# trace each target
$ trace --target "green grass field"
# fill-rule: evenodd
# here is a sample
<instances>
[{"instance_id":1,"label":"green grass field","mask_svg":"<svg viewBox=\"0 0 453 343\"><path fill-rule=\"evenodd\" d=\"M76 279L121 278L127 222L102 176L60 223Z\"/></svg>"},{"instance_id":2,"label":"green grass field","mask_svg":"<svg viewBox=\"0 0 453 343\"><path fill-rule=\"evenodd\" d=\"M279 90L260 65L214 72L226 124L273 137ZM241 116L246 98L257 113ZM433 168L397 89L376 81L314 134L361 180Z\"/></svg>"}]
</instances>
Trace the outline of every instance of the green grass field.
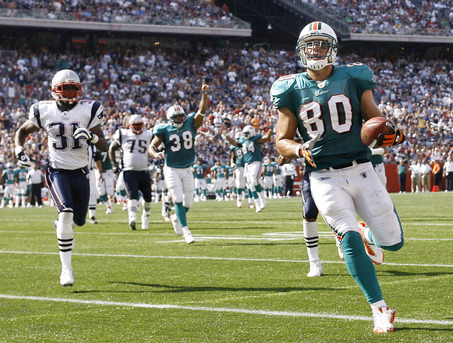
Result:
<instances>
[{"instance_id":1,"label":"green grass field","mask_svg":"<svg viewBox=\"0 0 453 343\"><path fill-rule=\"evenodd\" d=\"M188 215L189 225L197 241L190 246L174 234L171 224L164 221L160 214L160 205L153 205L150 231L131 231L127 224L127 213L116 207L113 215L105 215L104 206L98 206L98 224L75 229L76 246L73 257L75 283L73 287L62 288L59 283L60 265L56 236L51 224L56 217L56 208L28 209L0 209L0 342L302 342L453 342L453 253L453 194L437 193L392 195L405 228L406 246L398 252L386 252L385 264L376 268L386 302L397 311L394 333L379 335L372 332L371 310L360 290L337 255L334 238L323 221L318 220L320 235L320 255L323 261L324 275L318 278L307 278L308 266L307 255L302 233L300 198L276 200L270 200L265 210L259 214L248 208L237 209L234 202L220 202L212 201L196 203Z\"/></svg>"}]
</instances>

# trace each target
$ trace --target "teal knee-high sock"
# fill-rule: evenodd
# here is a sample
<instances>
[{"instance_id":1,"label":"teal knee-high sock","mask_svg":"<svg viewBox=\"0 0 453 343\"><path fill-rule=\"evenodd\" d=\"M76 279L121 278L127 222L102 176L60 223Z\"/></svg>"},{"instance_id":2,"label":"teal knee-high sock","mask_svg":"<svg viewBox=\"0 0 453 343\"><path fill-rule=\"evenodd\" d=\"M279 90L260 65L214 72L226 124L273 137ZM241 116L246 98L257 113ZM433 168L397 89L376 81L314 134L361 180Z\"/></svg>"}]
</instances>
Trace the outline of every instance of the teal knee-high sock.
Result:
<instances>
[{"instance_id":1,"label":"teal knee-high sock","mask_svg":"<svg viewBox=\"0 0 453 343\"><path fill-rule=\"evenodd\" d=\"M347 232L344 236L341 242L344 250L346 264L349 272L356 281L359 286L366 297L369 304L374 303L383 299L381 290L377 278L376 272L373 264L369 257L366 254L362 239L358 232Z\"/></svg>"},{"instance_id":2,"label":"teal knee-high sock","mask_svg":"<svg viewBox=\"0 0 453 343\"><path fill-rule=\"evenodd\" d=\"M175 213L182 227L187 226L187 222L186 213L188 210L188 208L184 207L181 201L180 203L175 203Z\"/></svg>"}]
</instances>

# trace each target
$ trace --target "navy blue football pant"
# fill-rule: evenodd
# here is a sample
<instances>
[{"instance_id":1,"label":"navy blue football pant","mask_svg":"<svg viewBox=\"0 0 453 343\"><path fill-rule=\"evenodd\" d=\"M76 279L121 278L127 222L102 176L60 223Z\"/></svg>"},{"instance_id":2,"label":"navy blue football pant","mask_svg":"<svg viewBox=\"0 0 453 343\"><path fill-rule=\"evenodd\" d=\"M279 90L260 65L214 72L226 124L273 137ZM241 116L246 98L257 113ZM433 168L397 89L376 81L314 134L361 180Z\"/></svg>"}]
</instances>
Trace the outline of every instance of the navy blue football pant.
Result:
<instances>
[{"instance_id":1,"label":"navy blue football pant","mask_svg":"<svg viewBox=\"0 0 453 343\"><path fill-rule=\"evenodd\" d=\"M137 199L139 190L142 194L145 202L152 202L151 185L151 179L150 175L148 171L124 171L123 174L125 186L129 199Z\"/></svg>"},{"instance_id":2,"label":"navy blue football pant","mask_svg":"<svg viewBox=\"0 0 453 343\"><path fill-rule=\"evenodd\" d=\"M309 221L316 221L318 214L318 210L312 197L311 191L310 188L310 184L309 173L305 173L303 176L302 183L302 190L303 212L303 217Z\"/></svg>"},{"instance_id":3,"label":"navy blue football pant","mask_svg":"<svg viewBox=\"0 0 453 343\"><path fill-rule=\"evenodd\" d=\"M48 187L59 212L66 211L72 209L74 215L73 220L76 225L80 226L84 226L87 213L90 194L89 175L88 167L72 170L55 169L47 165L46 172L46 179Z\"/></svg>"}]
</instances>

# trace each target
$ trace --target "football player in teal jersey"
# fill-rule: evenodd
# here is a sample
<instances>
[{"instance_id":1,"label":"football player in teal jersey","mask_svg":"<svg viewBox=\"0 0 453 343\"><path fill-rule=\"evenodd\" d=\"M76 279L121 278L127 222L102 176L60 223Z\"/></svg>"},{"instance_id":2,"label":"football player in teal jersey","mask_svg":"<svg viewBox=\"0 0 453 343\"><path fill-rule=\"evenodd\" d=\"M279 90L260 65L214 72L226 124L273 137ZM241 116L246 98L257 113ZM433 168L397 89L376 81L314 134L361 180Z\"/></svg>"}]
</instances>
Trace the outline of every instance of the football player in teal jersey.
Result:
<instances>
[{"instance_id":1,"label":"football player in teal jersey","mask_svg":"<svg viewBox=\"0 0 453 343\"><path fill-rule=\"evenodd\" d=\"M115 178L112 164L108 155L108 152L104 152L98 151L98 159L94 162L96 162L95 177L96 175L96 187L101 201L106 207L106 214L113 214L113 208L112 206L115 189L114 185ZM110 145L111 142L107 143Z\"/></svg>"},{"instance_id":2,"label":"football player in teal jersey","mask_svg":"<svg viewBox=\"0 0 453 343\"><path fill-rule=\"evenodd\" d=\"M227 187L226 183L227 171L226 166L219 161L216 161L214 166L211 169L211 171L212 179L215 180L215 187L214 187L216 194L216 200L220 201L225 200L226 200L226 187Z\"/></svg>"},{"instance_id":3,"label":"football player in teal jersey","mask_svg":"<svg viewBox=\"0 0 453 343\"><path fill-rule=\"evenodd\" d=\"M281 198L282 198L282 195L281 195L283 187L283 182L281 166L275 161L273 159L271 163L274 166L275 170L275 172L273 176L273 189L274 199Z\"/></svg>"},{"instance_id":4,"label":"football player in teal jersey","mask_svg":"<svg viewBox=\"0 0 453 343\"><path fill-rule=\"evenodd\" d=\"M230 164L233 169L234 173L236 191L237 201L237 207L242 209L242 203L245 197L246 187L246 182L244 168L245 164L244 162L243 153L241 148L233 145L230 145ZM235 135L235 140L238 141L241 136L241 132L237 132Z\"/></svg>"},{"instance_id":5,"label":"football player in teal jersey","mask_svg":"<svg viewBox=\"0 0 453 343\"><path fill-rule=\"evenodd\" d=\"M18 208L20 204L21 201L22 203L21 207L24 208L26 207L26 197L29 190L28 189L28 185L26 179L28 171L28 167L20 166L19 164L18 168L16 168L15 172L17 179L17 185L16 200L15 207Z\"/></svg>"},{"instance_id":6,"label":"football player in teal jersey","mask_svg":"<svg viewBox=\"0 0 453 343\"><path fill-rule=\"evenodd\" d=\"M207 187L205 177L205 173L207 169L207 165L200 160L198 160L193 166L193 170L195 186L195 202L198 202L201 198L202 202L207 200Z\"/></svg>"},{"instance_id":7,"label":"football player in teal jersey","mask_svg":"<svg viewBox=\"0 0 453 343\"><path fill-rule=\"evenodd\" d=\"M243 128L241 137L237 141L229 136L225 136L229 143L234 146L240 147L242 150L244 160L245 168L244 168L247 186L251 191L255 204L256 212L260 212L266 207L266 201L263 190L259 181L262 173L262 161L263 157L261 151L261 146L269 140L272 134L273 130L270 126L269 129L264 135L260 134L256 134L255 130L252 125L248 125Z\"/></svg>"},{"instance_id":8,"label":"football player in teal jersey","mask_svg":"<svg viewBox=\"0 0 453 343\"><path fill-rule=\"evenodd\" d=\"M2 179L4 186L4 191L2 200L0 208L4 208L6 205L10 208L14 208L14 196L16 191L15 186L16 173L15 173L13 164L9 161L6 165L6 169L3 170L2 175Z\"/></svg>"},{"instance_id":9,"label":"football player in teal jersey","mask_svg":"<svg viewBox=\"0 0 453 343\"><path fill-rule=\"evenodd\" d=\"M404 244L402 225L390 196L381 182L368 159L370 149L362 143L360 136L362 122L373 117L383 116L374 100L373 90L376 84L371 69L360 63L354 63L343 66L334 66L338 49L338 41L335 33L331 27L321 22L313 22L302 29L298 40L296 49L307 72L280 77L271 87L271 100L278 109L279 117L276 139L276 146L281 155L292 158L305 157L310 178L312 195L319 211L329 226L340 239L344 250L347 268L362 290L371 306L374 319L374 333L392 332L395 311L389 308L383 298L373 263L380 264L383 260L382 248L393 251L399 250ZM378 146L395 145L404 142L404 134L394 123L388 123L391 133L379 135ZM294 140L297 129L305 142L301 144ZM364 220L358 227L357 214Z\"/></svg>"},{"instance_id":10,"label":"football player in teal jersey","mask_svg":"<svg viewBox=\"0 0 453 343\"><path fill-rule=\"evenodd\" d=\"M263 178L264 176L264 186L265 196L268 198L272 198L273 184L273 177L275 173L275 165L271 163L271 161L269 157L265 157L264 160L263 167L264 173Z\"/></svg>"},{"instance_id":11,"label":"football player in teal jersey","mask_svg":"<svg viewBox=\"0 0 453 343\"><path fill-rule=\"evenodd\" d=\"M176 233L182 235L189 244L195 242L192 234L188 227L187 223L186 212L192 207L194 199L194 181L192 169L195 158L195 138L198 128L201 126L208 107L208 96L209 88L207 84L203 83L202 88L202 97L199 106L198 111L187 116L183 108L179 105L173 105L166 112L168 123L155 126L154 131L154 137L151 143L150 151L154 158L161 159L165 159L165 163L164 174L169 192L174 202L175 208L175 214L171 216L171 220ZM166 153L159 152L158 148L161 143L164 144Z\"/></svg>"}]
</instances>

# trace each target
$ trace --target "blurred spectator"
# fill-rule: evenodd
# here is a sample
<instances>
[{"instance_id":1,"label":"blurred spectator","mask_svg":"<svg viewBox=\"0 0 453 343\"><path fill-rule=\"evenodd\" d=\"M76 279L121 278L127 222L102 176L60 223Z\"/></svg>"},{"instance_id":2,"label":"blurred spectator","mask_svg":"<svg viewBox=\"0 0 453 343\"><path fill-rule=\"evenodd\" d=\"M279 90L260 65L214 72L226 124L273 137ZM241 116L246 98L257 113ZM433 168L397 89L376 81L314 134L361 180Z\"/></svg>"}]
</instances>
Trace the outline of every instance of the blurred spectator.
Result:
<instances>
[{"instance_id":1,"label":"blurred spectator","mask_svg":"<svg viewBox=\"0 0 453 343\"><path fill-rule=\"evenodd\" d=\"M447 160L444 165L443 167L444 171L443 172L446 179L446 191L453 191L453 161L452 163L453 156L451 152L448 156Z\"/></svg>"},{"instance_id":2,"label":"blurred spectator","mask_svg":"<svg viewBox=\"0 0 453 343\"><path fill-rule=\"evenodd\" d=\"M407 177L406 179L407 173L407 168L404 160L402 158L397 166L397 172L400 186L400 190L399 193L406 193L406 183Z\"/></svg>"},{"instance_id":3,"label":"blurred spectator","mask_svg":"<svg viewBox=\"0 0 453 343\"><path fill-rule=\"evenodd\" d=\"M294 181L295 179L298 175L296 168L296 167L293 161L289 163L285 164L281 167L282 171L282 175L284 180L284 184L283 195L287 197L292 197L293 195Z\"/></svg>"},{"instance_id":4,"label":"blurred spectator","mask_svg":"<svg viewBox=\"0 0 453 343\"><path fill-rule=\"evenodd\" d=\"M409 168L411 172L411 192L413 193L417 193L421 191L421 181L420 174L421 164L421 160L413 160Z\"/></svg>"},{"instance_id":5,"label":"blurred spectator","mask_svg":"<svg viewBox=\"0 0 453 343\"><path fill-rule=\"evenodd\" d=\"M38 205L38 207L42 207L43 204L42 199L42 195L41 191L43 186L44 176L42 171L35 162L29 170L27 176L27 180L29 183L31 188L30 199L30 206Z\"/></svg>"},{"instance_id":6,"label":"blurred spectator","mask_svg":"<svg viewBox=\"0 0 453 343\"><path fill-rule=\"evenodd\" d=\"M434 160L433 164L432 171L434 178L434 186L440 187L439 188L440 191L444 190L442 179L443 175L443 168L439 161L440 160Z\"/></svg>"},{"instance_id":7,"label":"blurred spectator","mask_svg":"<svg viewBox=\"0 0 453 343\"><path fill-rule=\"evenodd\" d=\"M424 159L422 163L420 168L421 188L423 192L428 192L430 191L431 181L431 173L432 169L427 159Z\"/></svg>"}]
</instances>

